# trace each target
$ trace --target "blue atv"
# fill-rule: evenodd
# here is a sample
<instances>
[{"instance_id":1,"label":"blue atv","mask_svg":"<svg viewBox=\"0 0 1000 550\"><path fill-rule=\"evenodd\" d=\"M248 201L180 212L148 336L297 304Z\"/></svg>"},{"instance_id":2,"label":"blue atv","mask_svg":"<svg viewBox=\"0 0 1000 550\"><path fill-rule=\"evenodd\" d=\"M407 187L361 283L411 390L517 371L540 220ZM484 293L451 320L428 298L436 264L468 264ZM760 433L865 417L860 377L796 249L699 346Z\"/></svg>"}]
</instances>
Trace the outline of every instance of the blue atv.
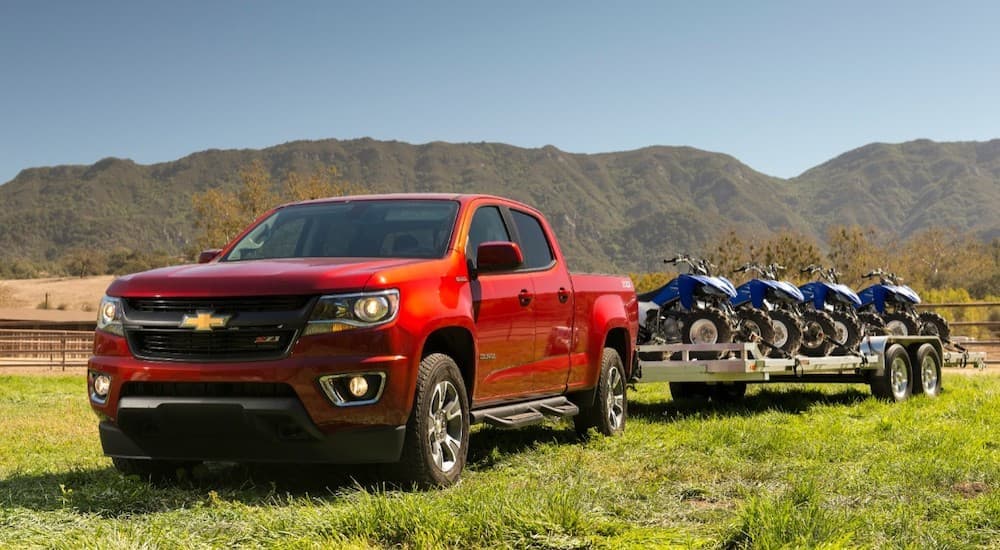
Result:
<instances>
[{"instance_id":1,"label":"blue atv","mask_svg":"<svg viewBox=\"0 0 1000 550\"><path fill-rule=\"evenodd\" d=\"M706 261L692 258L685 254L663 261L675 265L688 266L690 273L682 273L658 289L639 295L640 323L639 343L677 343L700 344L731 343L738 326L737 318L729 302L736 294L736 289L727 278L711 276L710 271L713 265ZM717 359L724 356L726 352L691 352L692 357L704 359Z\"/></svg>"},{"instance_id":2,"label":"blue atv","mask_svg":"<svg viewBox=\"0 0 1000 550\"><path fill-rule=\"evenodd\" d=\"M806 300L805 308L828 314L833 323L833 330L824 342L809 350L803 345L803 352L807 355L819 356L834 353L858 353L858 346L867 330L858 317L856 309L861 306L861 299L851 288L839 283L839 272L832 268L827 269L814 265L801 269L802 273L820 274L817 280L799 287Z\"/></svg>"},{"instance_id":3,"label":"blue atv","mask_svg":"<svg viewBox=\"0 0 1000 550\"><path fill-rule=\"evenodd\" d=\"M748 271L756 272L760 277L752 279L737 287L737 295L730 300L741 321L744 332L755 332L768 348L767 352L770 357L793 357L798 353L803 339L802 316L799 305L804 301L804 296L794 284L777 279L778 272L785 268L775 263L765 267L755 263L747 263L734 271L744 273Z\"/></svg>"},{"instance_id":4,"label":"blue atv","mask_svg":"<svg viewBox=\"0 0 1000 550\"><path fill-rule=\"evenodd\" d=\"M859 294L862 303L859 307L860 315L867 319L876 319L885 333L895 335L937 335L943 342L949 342L950 327L945 319L935 312L916 312L915 306L921 302L919 295L910 287L902 284L902 280L896 274L886 272L880 268L863 275L867 279L879 277L879 283L874 284L863 290Z\"/></svg>"}]
</instances>

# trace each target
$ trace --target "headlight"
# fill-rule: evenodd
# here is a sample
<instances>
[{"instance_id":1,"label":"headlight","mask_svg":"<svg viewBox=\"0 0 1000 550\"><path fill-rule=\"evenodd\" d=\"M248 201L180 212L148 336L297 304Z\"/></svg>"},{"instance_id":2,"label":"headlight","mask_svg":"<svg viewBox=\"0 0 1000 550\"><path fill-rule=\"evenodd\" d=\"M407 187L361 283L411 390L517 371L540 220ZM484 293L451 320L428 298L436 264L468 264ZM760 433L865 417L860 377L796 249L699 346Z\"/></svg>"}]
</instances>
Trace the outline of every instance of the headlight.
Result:
<instances>
[{"instance_id":1,"label":"headlight","mask_svg":"<svg viewBox=\"0 0 1000 550\"><path fill-rule=\"evenodd\" d=\"M124 336L124 332L122 322L122 299L104 296L101 301L98 311L97 329L106 332L120 336Z\"/></svg>"},{"instance_id":2,"label":"headlight","mask_svg":"<svg viewBox=\"0 0 1000 550\"><path fill-rule=\"evenodd\" d=\"M376 326L394 320L399 310L399 293L397 289L377 292L342 295L321 296L314 309L303 335L320 334Z\"/></svg>"}]
</instances>

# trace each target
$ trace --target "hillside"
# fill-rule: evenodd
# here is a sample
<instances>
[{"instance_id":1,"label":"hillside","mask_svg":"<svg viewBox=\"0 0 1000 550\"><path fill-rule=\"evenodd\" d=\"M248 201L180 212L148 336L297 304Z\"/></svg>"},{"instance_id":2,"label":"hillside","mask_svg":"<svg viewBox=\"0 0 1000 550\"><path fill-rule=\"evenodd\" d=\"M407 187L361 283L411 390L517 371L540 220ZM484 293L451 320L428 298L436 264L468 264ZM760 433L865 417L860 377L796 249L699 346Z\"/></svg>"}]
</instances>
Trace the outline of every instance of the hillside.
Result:
<instances>
[{"instance_id":1,"label":"hillside","mask_svg":"<svg viewBox=\"0 0 1000 550\"><path fill-rule=\"evenodd\" d=\"M920 141L897 145L874 144L849 152L788 181L759 173L730 156L686 147L651 147L633 151L589 155L568 153L551 146L533 150L495 143L452 144L438 142L420 145L362 139L293 142L261 150L210 150L165 163L142 166L128 160L104 159L93 165L27 169L0 189L0 262L23 257L38 261L54 260L71 248L125 248L179 253L189 248L194 233L190 195L212 186L236 186L239 168L260 159L277 179L289 171L309 172L318 165L335 165L345 178L377 192L400 191L484 192L512 197L537 206L550 217L574 269L621 272L656 270L660 258L678 251L695 251L723 228L738 226L743 230L765 232L787 227L818 236L828 222L873 224L902 237L931 224L949 223L960 229L974 229L985 238L1000 235L1000 222L995 214L1000 206L1000 140L987 143L938 143Z\"/></svg>"}]
</instances>

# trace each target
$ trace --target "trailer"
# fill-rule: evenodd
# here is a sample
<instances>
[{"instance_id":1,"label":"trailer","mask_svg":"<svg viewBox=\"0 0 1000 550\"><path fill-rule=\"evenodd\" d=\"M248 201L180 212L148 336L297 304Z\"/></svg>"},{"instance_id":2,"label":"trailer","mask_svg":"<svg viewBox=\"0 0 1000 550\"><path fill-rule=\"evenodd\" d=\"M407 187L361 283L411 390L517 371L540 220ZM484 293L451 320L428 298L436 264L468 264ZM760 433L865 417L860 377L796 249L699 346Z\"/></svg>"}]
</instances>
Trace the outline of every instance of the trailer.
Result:
<instances>
[{"instance_id":1,"label":"trailer","mask_svg":"<svg viewBox=\"0 0 1000 550\"><path fill-rule=\"evenodd\" d=\"M820 357L797 356L789 358L768 358L755 343L707 344L650 344L637 346L636 382L669 382L672 396L676 399L710 399L723 401L742 398L748 384L785 383L835 383L868 384L874 396L892 401L902 401L914 394L937 396L941 390L941 371L945 357L953 361L962 359L952 352L946 356L941 341L935 336L869 336L862 340L858 354ZM717 355L724 357L720 359L703 359L698 356Z\"/></svg>"}]
</instances>

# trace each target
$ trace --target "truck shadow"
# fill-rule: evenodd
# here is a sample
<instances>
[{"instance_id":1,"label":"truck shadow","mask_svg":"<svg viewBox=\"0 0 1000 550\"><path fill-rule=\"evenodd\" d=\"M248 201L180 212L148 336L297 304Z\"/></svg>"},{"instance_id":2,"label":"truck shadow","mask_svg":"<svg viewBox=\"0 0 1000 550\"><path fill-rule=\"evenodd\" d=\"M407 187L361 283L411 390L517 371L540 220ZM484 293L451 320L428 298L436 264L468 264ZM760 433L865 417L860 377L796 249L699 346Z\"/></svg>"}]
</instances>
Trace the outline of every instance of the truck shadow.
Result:
<instances>
[{"instance_id":1,"label":"truck shadow","mask_svg":"<svg viewBox=\"0 0 1000 550\"><path fill-rule=\"evenodd\" d=\"M665 395L663 402L629 401L629 417L654 422L668 422L703 417L709 414L715 416L750 416L771 412L797 414L805 412L817 406L826 405L846 406L872 398L870 393L852 388L836 393L829 393L814 389L794 389L778 390L762 388L741 399L732 401L672 400Z\"/></svg>"}]
</instances>

